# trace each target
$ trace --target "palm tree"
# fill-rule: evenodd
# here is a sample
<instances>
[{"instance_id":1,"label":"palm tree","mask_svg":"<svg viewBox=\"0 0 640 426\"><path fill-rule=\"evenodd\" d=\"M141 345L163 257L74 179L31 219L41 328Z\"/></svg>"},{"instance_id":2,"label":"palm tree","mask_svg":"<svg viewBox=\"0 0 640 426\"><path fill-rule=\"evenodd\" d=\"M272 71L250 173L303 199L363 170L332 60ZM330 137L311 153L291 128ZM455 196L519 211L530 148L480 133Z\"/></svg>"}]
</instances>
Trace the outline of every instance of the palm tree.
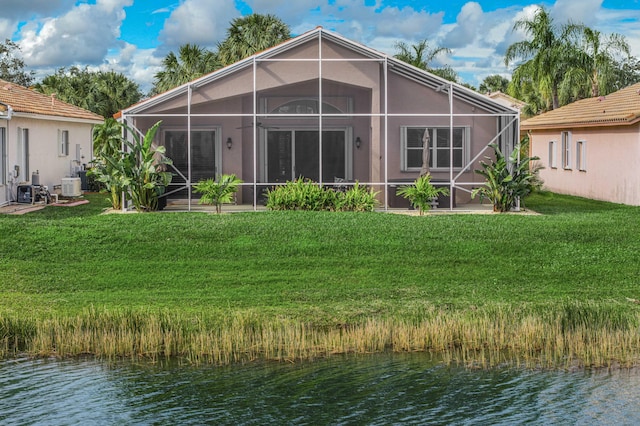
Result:
<instances>
[{"instance_id":1,"label":"palm tree","mask_svg":"<svg viewBox=\"0 0 640 426\"><path fill-rule=\"evenodd\" d=\"M524 19L517 21L514 25L513 30L523 30L531 39L514 43L508 47L505 56L505 62L507 66L518 58L523 60L514 71L514 81L527 77L531 78L535 84L536 88L547 102L554 109L559 107L559 91L560 85L569 67L568 58L575 57L575 49L568 40L570 36L580 30L580 26L568 24L560 28L555 26L552 18L544 8L540 8L532 19Z\"/></svg>"},{"instance_id":2,"label":"palm tree","mask_svg":"<svg viewBox=\"0 0 640 426\"><path fill-rule=\"evenodd\" d=\"M96 87L96 105L91 109L106 118L112 117L117 112L139 101L142 97L142 93L140 92L139 85L121 73L113 71L101 71L96 74L94 83Z\"/></svg>"},{"instance_id":3,"label":"palm tree","mask_svg":"<svg viewBox=\"0 0 640 426\"><path fill-rule=\"evenodd\" d=\"M418 43L411 45L401 41L396 43L395 47L398 52L393 56L396 58L423 70L431 70L430 64L439 54L450 54L451 52L450 48L440 47L436 47L430 48L428 41L426 39L418 42Z\"/></svg>"},{"instance_id":4,"label":"palm tree","mask_svg":"<svg viewBox=\"0 0 640 426\"><path fill-rule=\"evenodd\" d=\"M479 93L485 93L498 92L506 93L509 85L509 80L506 78L498 74L496 74L487 76L479 86Z\"/></svg>"},{"instance_id":5,"label":"palm tree","mask_svg":"<svg viewBox=\"0 0 640 426\"><path fill-rule=\"evenodd\" d=\"M218 45L218 56L223 66L229 65L287 40L291 37L289 26L274 15L251 14L245 17L234 19L227 31L227 37L223 42Z\"/></svg>"},{"instance_id":6,"label":"palm tree","mask_svg":"<svg viewBox=\"0 0 640 426\"><path fill-rule=\"evenodd\" d=\"M220 67L220 63L215 53L194 44L184 44L179 48L178 57L171 51L163 60L163 65L164 69L155 74L154 86L151 93L156 94L161 93L193 80L205 74L212 72Z\"/></svg>"},{"instance_id":7,"label":"palm tree","mask_svg":"<svg viewBox=\"0 0 640 426\"><path fill-rule=\"evenodd\" d=\"M617 59L630 57L630 48L624 37L618 34L605 35L588 27L584 27L579 42L579 53L576 66L570 76L577 76L583 83L590 96L595 97L608 94L618 89L615 85L617 74Z\"/></svg>"}]
</instances>

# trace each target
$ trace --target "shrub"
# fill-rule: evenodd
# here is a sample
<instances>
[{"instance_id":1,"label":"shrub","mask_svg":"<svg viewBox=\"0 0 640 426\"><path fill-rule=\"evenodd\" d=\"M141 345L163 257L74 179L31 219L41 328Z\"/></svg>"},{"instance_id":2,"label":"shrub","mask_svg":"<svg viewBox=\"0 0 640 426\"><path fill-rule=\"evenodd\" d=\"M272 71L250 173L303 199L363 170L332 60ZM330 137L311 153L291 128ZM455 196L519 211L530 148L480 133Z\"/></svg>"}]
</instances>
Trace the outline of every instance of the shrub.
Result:
<instances>
[{"instance_id":1,"label":"shrub","mask_svg":"<svg viewBox=\"0 0 640 426\"><path fill-rule=\"evenodd\" d=\"M332 191L337 195L336 204L336 210L343 211L354 211L358 212L373 211L377 203L376 195L379 193L370 188L360 186L357 180L354 185L345 192L338 192Z\"/></svg>"},{"instance_id":2,"label":"shrub","mask_svg":"<svg viewBox=\"0 0 640 426\"><path fill-rule=\"evenodd\" d=\"M482 187L475 189L472 193L472 198L479 194L481 199L486 198L492 202L494 211L507 212L511 210L519 198L524 197L533 191L537 186L541 185L538 173L541 167L530 168L530 161L540 160L538 157L525 157L518 160L519 145L517 145L509 157L505 156L496 144L491 144L495 154L495 161L490 158L488 163L481 161L482 170L475 170L475 172L485 177L486 181Z\"/></svg>"},{"instance_id":3,"label":"shrub","mask_svg":"<svg viewBox=\"0 0 640 426\"><path fill-rule=\"evenodd\" d=\"M372 211L376 204L376 192L361 186L356 182L351 188L344 192L338 192L331 188L322 186L307 179L300 178L294 181L288 181L285 185L276 187L267 191L268 200L266 205L269 210L297 210L320 211Z\"/></svg>"},{"instance_id":4,"label":"shrub","mask_svg":"<svg viewBox=\"0 0 640 426\"><path fill-rule=\"evenodd\" d=\"M441 194L444 195L449 195L449 190L445 187L435 187L430 183L431 175L427 174L421 176L415 181L413 185L403 186L397 190L396 194L409 200L412 206L419 209L420 215L423 215L424 211L428 211L434 198Z\"/></svg>"},{"instance_id":5,"label":"shrub","mask_svg":"<svg viewBox=\"0 0 640 426\"><path fill-rule=\"evenodd\" d=\"M203 180L197 183L194 187L194 192L202 194L202 196L199 201L199 204L204 204L215 205L216 209L216 213L220 213L222 204L232 202L234 194L237 192L239 184L243 182L241 179L237 178L235 174L229 175L226 174L217 176L217 180L211 179Z\"/></svg>"}]
</instances>

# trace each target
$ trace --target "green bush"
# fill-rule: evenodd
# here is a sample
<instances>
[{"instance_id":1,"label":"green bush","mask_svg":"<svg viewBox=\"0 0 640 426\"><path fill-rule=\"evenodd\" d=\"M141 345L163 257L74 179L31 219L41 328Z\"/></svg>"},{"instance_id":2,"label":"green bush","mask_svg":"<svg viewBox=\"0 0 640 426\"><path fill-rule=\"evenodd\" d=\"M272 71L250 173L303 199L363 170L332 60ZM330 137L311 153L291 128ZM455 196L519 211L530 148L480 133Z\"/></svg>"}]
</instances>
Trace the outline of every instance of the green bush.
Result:
<instances>
[{"instance_id":1,"label":"green bush","mask_svg":"<svg viewBox=\"0 0 640 426\"><path fill-rule=\"evenodd\" d=\"M363 187L357 182L345 192L336 192L336 210L341 211L354 211L358 212L373 211L377 203L376 195L379 193L375 192L371 188Z\"/></svg>"},{"instance_id":2,"label":"green bush","mask_svg":"<svg viewBox=\"0 0 640 426\"><path fill-rule=\"evenodd\" d=\"M206 204L215 205L217 214L221 212L221 207L223 203L231 203L239 185L243 182L241 179L237 178L235 174L229 175L226 174L218 176L217 180L211 179L203 180L197 183L194 187L194 192L202 194L199 204Z\"/></svg>"},{"instance_id":3,"label":"green bush","mask_svg":"<svg viewBox=\"0 0 640 426\"><path fill-rule=\"evenodd\" d=\"M284 185L267 190L267 208L273 210L295 210L318 211L372 211L376 204L376 192L361 186L357 182L348 190L344 192L338 192L331 188L319 185L308 179L299 178L294 181L289 181Z\"/></svg>"},{"instance_id":4,"label":"green bush","mask_svg":"<svg viewBox=\"0 0 640 426\"><path fill-rule=\"evenodd\" d=\"M428 211L434 198L441 194L444 195L449 195L449 190L445 187L435 187L430 183L431 175L427 174L417 178L413 185L402 186L397 190L396 194L409 200L412 206L419 209L420 215L423 215L424 211Z\"/></svg>"}]
</instances>

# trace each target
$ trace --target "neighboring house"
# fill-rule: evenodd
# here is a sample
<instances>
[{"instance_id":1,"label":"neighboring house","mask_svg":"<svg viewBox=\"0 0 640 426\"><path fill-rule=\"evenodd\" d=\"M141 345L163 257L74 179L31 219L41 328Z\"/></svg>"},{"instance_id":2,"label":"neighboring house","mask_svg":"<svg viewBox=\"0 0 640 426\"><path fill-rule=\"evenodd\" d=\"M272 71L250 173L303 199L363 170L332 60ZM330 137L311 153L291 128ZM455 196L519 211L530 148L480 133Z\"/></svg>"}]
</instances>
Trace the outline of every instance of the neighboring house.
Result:
<instances>
[{"instance_id":1,"label":"neighboring house","mask_svg":"<svg viewBox=\"0 0 640 426\"><path fill-rule=\"evenodd\" d=\"M500 91L490 92L485 95L495 101L501 104L520 111L527 105L526 102L522 101Z\"/></svg>"},{"instance_id":2,"label":"neighboring house","mask_svg":"<svg viewBox=\"0 0 640 426\"><path fill-rule=\"evenodd\" d=\"M540 161L545 168L540 173L546 189L555 192L632 205L640 205L640 83L608 95L581 100L522 122L522 130L529 131L531 154L540 157Z\"/></svg>"},{"instance_id":3,"label":"neighboring house","mask_svg":"<svg viewBox=\"0 0 640 426\"><path fill-rule=\"evenodd\" d=\"M15 201L17 186L31 181L33 173L38 173L39 185L47 185L52 192L54 186L61 185L63 177L77 177L77 172L92 159L92 130L94 125L103 122L103 118L93 113L58 100L53 96L48 96L0 79L0 205Z\"/></svg>"},{"instance_id":4,"label":"neighboring house","mask_svg":"<svg viewBox=\"0 0 640 426\"><path fill-rule=\"evenodd\" d=\"M406 205L406 200L395 197L396 186L414 181L421 173L425 130L429 138L429 167L434 181L451 188L455 195L446 207L469 203L471 190L484 182L473 170L479 168L479 160L492 153L487 145L495 141L508 151L517 140L519 129L519 112L474 91L443 79L321 28L309 32L239 62L121 111L119 118L141 134L162 119L156 142L166 147L167 156L174 161L176 175L169 190L169 197L186 196L191 204L190 188L200 180L233 173L245 182L237 202L258 205L264 190L301 176L326 185L346 186L357 181L378 191L381 205L393 207Z\"/></svg>"}]
</instances>

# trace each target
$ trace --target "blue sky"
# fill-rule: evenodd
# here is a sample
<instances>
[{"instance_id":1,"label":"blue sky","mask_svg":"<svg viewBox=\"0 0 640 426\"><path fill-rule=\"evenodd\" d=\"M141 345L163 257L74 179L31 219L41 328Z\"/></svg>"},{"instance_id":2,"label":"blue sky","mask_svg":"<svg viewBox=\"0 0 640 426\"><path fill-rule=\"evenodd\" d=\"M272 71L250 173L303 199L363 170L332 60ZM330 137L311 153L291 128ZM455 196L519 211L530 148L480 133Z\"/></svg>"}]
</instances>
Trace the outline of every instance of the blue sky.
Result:
<instances>
[{"instance_id":1,"label":"blue sky","mask_svg":"<svg viewBox=\"0 0 640 426\"><path fill-rule=\"evenodd\" d=\"M230 21L251 12L275 14L290 26L294 35L307 31L320 25L344 36L386 53L393 54L395 42L404 41L411 44L425 38L434 46L449 47L454 53L440 58L441 62L452 66L466 83L477 85L487 76L493 74L510 75L503 61L504 51L509 44L522 39L522 35L512 31L514 21L534 15L538 3L544 5L560 25L570 20L583 23L604 33L616 32L626 36L635 56L640 56L640 0L549 0L545 2L493 0L467 1L351 0L1 0L0 39L9 38L20 44L25 62L40 77L54 72L57 68L75 65L88 66L92 69L112 69L123 73L138 83L145 92L151 87L154 74L160 70L162 57L185 43L193 43L213 49L224 37Z\"/></svg>"}]
</instances>

